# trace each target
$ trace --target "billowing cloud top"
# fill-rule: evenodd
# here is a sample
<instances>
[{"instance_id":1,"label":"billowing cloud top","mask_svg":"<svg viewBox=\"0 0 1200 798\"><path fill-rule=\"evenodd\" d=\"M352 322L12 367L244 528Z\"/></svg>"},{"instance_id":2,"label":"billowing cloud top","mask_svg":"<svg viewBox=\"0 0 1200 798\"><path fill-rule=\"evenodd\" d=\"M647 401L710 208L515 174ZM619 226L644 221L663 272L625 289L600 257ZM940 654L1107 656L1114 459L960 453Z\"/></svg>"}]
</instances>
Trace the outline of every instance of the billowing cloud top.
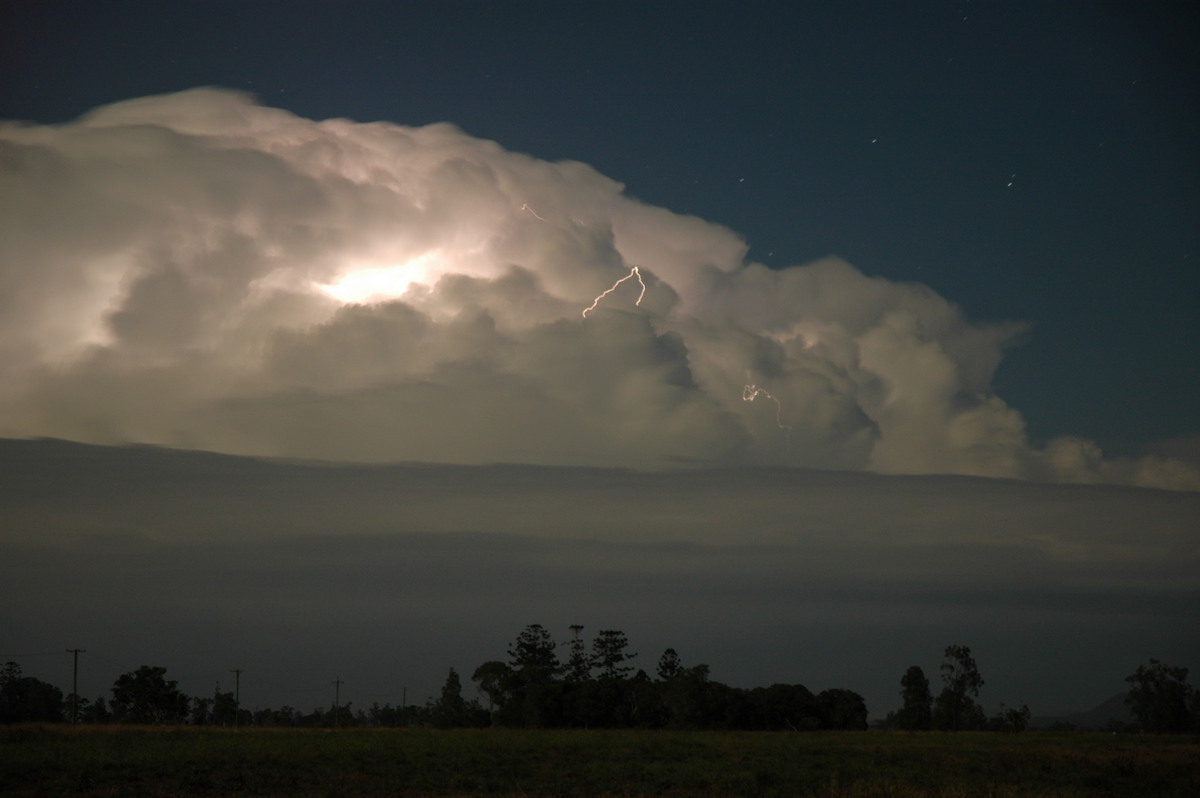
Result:
<instances>
[{"instance_id":1,"label":"billowing cloud top","mask_svg":"<svg viewBox=\"0 0 1200 798\"><path fill-rule=\"evenodd\" d=\"M235 453L361 461L510 462L658 467L684 462L777 464L899 473L946 473L1200 489L1200 472L1168 459L1109 460L1087 442L1064 437L1034 448L1019 413L991 392L990 379L1020 324L978 325L927 287L870 278L837 258L775 271L747 260L743 239L725 227L640 203L623 193L623 186L576 162L546 163L442 124L423 127L306 120L226 90L201 89L117 103L61 127L3 123L0 132L0 436L55 436L100 443L147 442Z\"/></svg>"}]
</instances>

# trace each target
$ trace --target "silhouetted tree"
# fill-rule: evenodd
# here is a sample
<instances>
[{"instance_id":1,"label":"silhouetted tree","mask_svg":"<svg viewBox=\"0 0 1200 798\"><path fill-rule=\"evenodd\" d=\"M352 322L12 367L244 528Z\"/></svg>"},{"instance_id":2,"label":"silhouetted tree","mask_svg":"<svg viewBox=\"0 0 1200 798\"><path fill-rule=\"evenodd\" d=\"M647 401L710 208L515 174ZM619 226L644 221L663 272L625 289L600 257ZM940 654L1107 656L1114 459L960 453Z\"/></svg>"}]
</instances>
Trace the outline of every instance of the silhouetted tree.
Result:
<instances>
[{"instance_id":1,"label":"silhouetted tree","mask_svg":"<svg viewBox=\"0 0 1200 798\"><path fill-rule=\"evenodd\" d=\"M590 679L592 663L587 654L585 644L581 636L584 626L576 624L571 626L572 638L569 644L569 656L565 668L565 676L568 681L575 682L582 682Z\"/></svg>"},{"instance_id":2,"label":"silhouetted tree","mask_svg":"<svg viewBox=\"0 0 1200 798\"><path fill-rule=\"evenodd\" d=\"M970 647L961 645L947 646L944 653L945 659L940 669L945 686L936 701L933 719L935 728L954 731L976 729L983 727L985 719L983 710L975 701L984 682L971 655Z\"/></svg>"},{"instance_id":3,"label":"silhouetted tree","mask_svg":"<svg viewBox=\"0 0 1200 798\"><path fill-rule=\"evenodd\" d=\"M236 725L236 716L238 709L234 692L221 692L218 688L214 694L211 706L211 724L230 727Z\"/></svg>"},{"instance_id":4,"label":"silhouetted tree","mask_svg":"<svg viewBox=\"0 0 1200 798\"><path fill-rule=\"evenodd\" d=\"M381 706L377 702L373 702L367 713L368 725L375 727L396 727L401 725L402 708L394 707L389 703Z\"/></svg>"},{"instance_id":5,"label":"silhouetted tree","mask_svg":"<svg viewBox=\"0 0 1200 798\"><path fill-rule=\"evenodd\" d=\"M531 624L522 631L515 642L508 648L511 668L526 682L547 681L555 675L559 667L555 643L549 631L539 624Z\"/></svg>"},{"instance_id":6,"label":"silhouetted tree","mask_svg":"<svg viewBox=\"0 0 1200 798\"><path fill-rule=\"evenodd\" d=\"M512 673L511 702L504 707L501 717L504 723L518 723L530 727L553 726L559 724L562 694L554 680L560 669L555 642L549 632L539 624L532 624L525 628L508 650Z\"/></svg>"},{"instance_id":7,"label":"silhouetted tree","mask_svg":"<svg viewBox=\"0 0 1200 798\"><path fill-rule=\"evenodd\" d=\"M821 711L822 728L841 730L866 730L868 726L867 719L868 713L864 698L855 692L847 689L835 688L822 691L816 698Z\"/></svg>"},{"instance_id":8,"label":"silhouetted tree","mask_svg":"<svg viewBox=\"0 0 1200 798\"><path fill-rule=\"evenodd\" d=\"M663 681L668 681L678 676L683 670L682 662L679 656L673 648L667 648L660 658L657 669L658 678Z\"/></svg>"},{"instance_id":9,"label":"silhouetted tree","mask_svg":"<svg viewBox=\"0 0 1200 798\"><path fill-rule=\"evenodd\" d=\"M266 710L261 719L256 718L256 724L262 726L271 726L294 727L300 725L301 713L293 707L289 705L285 705L276 710Z\"/></svg>"},{"instance_id":10,"label":"silhouetted tree","mask_svg":"<svg viewBox=\"0 0 1200 798\"><path fill-rule=\"evenodd\" d=\"M166 669L162 667L142 666L135 671L121 675L114 683L112 690L112 710L116 720L129 723L176 724L186 722L190 699L177 688L177 682L165 679Z\"/></svg>"},{"instance_id":11,"label":"silhouetted tree","mask_svg":"<svg viewBox=\"0 0 1200 798\"><path fill-rule=\"evenodd\" d=\"M18 663L10 661L0 667L0 722L6 723L27 722L61 722L65 720L62 690L53 685L31 677L24 677Z\"/></svg>"},{"instance_id":12,"label":"silhouetted tree","mask_svg":"<svg viewBox=\"0 0 1200 798\"><path fill-rule=\"evenodd\" d=\"M822 725L820 709L817 698L803 685L778 683L765 688L753 688L744 694L752 713L740 712L734 714L744 716L738 725L743 728L767 730L790 730L794 731L815 730Z\"/></svg>"},{"instance_id":13,"label":"silhouetted tree","mask_svg":"<svg viewBox=\"0 0 1200 798\"><path fill-rule=\"evenodd\" d=\"M704 711L707 701L710 684L709 677L710 670L707 664L699 664L690 668L686 668L664 685L664 700L669 726L673 728L694 728L701 727L705 721Z\"/></svg>"},{"instance_id":14,"label":"silhouetted tree","mask_svg":"<svg viewBox=\"0 0 1200 798\"><path fill-rule=\"evenodd\" d=\"M353 702L349 701L339 705L331 703L328 709L315 708L307 725L328 728L351 728L365 722L365 714L360 710L356 712L353 708Z\"/></svg>"},{"instance_id":15,"label":"silhouetted tree","mask_svg":"<svg viewBox=\"0 0 1200 798\"><path fill-rule=\"evenodd\" d=\"M80 722L87 716L90 711L91 704L90 700L83 696L75 696L72 694L67 694L63 700L63 704L64 714L67 721L71 721L70 714L73 705L77 713L77 718Z\"/></svg>"},{"instance_id":16,"label":"silhouetted tree","mask_svg":"<svg viewBox=\"0 0 1200 798\"><path fill-rule=\"evenodd\" d=\"M468 708L467 703L462 696L462 688L460 678L455 669L450 668L439 698L432 708L432 720L434 725L440 728L448 728L459 727L468 725Z\"/></svg>"},{"instance_id":17,"label":"silhouetted tree","mask_svg":"<svg viewBox=\"0 0 1200 798\"><path fill-rule=\"evenodd\" d=\"M668 718L664 698L664 683L652 681L644 671L640 670L631 681L629 696L631 708L631 721L633 725L644 728L662 728L667 724Z\"/></svg>"},{"instance_id":18,"label":"silhouetted tree","mask_svg":"<svg viewBox=\"0 0 1200 798\"><path fill-rule=\"evenodd\" d=\"M600 670L601 679L615 679L622 678L632 670L632 666L628 666L621 664L636 657L636 653L627 653L628 639L623 632L616 630L601 630L593 641L592 654L592 664Z\"/></svg>"},{"instance_id":19,"label":"silhouetted tree","mask_svg":"<svg viewBox=\"0 0 1200 798\"><path fill-rule=\"evenodd\" d=\"M515 685L515 673L509 665L499 661L488 661L477 667L472 676L472 680L477 684L478 690L488 697L489 711L494 715L502 712L505 706L511 703L513 689Z\"/></svg>"},{"instance_id":20,"label":"silhouetted tree","mask_svg":"<svg viewBox=\"0 0 1200 798\"><path fill-rule=\"evenodd\" d=\"M85 723L96 724L106 723L112 721L112 715L108 703L102 694L87 706L86 710L81 710L81 718Z\"/></svg>"},{"instance_id":21,"label":"silhouetted tree","mask_svg":"<svg viewBox=\"0 0 1200 798\"><path fill-rule=\"evenodd\" d=\"M190 722L192 725L203 726L211 725L212 721L212 712L211 714L212 699L198 697L194 697L191 701Z\"/></svg>"},{"instance_id":22,"label":"silhouetted tree","mask_svg":"<svg viewBox=\"0 0 1200 798\"><path fill-rule=\"evenodd\" d=\"M1198 700L1194 689L1187 681L1189 669L1182 667L1171 667L1155 659L1150 659L1148 665L1139 666L1136 671L1125 679L1130 688L1125 700L1142 730L1153 733L1181 733L1195 727L1194 717Z\"/></svg>"},{"instance_id":23,"label":"silhouetted tree","mask_svg":"<svg viewBox=\"0 0 1200 798\"><path fill-rule=\"evenodd\" d=\"M903 704L896 716L895 721L898 728L908 730L928 730L931 726L933 698L929 682L919 666L914 665L908 668L901 681Z\"/></svg>"},{"instance_id":24,"label":"silhouetted tree","mask_svg":"<svg viewBox=\"0 0 1200 798\"><path fill-rule=\"evenodd\" d=\"M1029 709L1025 704L1018 708L1006 708L1002 703L1000 709L993 717L989 718L986 724L986 729L990 731L1010 733L1018 733L1023 732L1027 729L1031 714Z\"/></svg>"}]
</instances>

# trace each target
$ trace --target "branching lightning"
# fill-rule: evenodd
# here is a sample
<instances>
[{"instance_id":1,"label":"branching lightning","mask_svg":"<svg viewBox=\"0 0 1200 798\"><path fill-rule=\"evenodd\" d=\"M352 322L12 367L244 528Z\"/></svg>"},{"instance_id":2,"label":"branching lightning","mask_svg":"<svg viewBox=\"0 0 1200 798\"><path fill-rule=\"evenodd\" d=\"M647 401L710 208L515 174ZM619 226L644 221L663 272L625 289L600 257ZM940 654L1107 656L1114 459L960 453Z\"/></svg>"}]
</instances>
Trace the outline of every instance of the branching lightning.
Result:
<instances>
[{"instance_id":1,"label":"branching lightning","mask_svg":"<svg viewBox=\"0 0 1200 798\"><path fill-rule=\"evenodd\" d=\"M647 287L641 275L639 267L635 265L631 267L629 274L619 279L609 288L597 296L595 298L590 306L582 311L582 315L585 319L591 311L595 310L601 300L613 292L623 283L632 279L636 279L641 288L639 295L634 304L639 307L646 293ZM524 203L521 208L543 222L547 221L536 212L528 203Z\"/></svg>"},{"instance_id":2,"label":"branching lightning","mask_svg":"<svg viewBox=\"0 0 1200 798\"><path fill-rule=\"evenodd\" d=\"M612 293L623 283L631 279L636 278L641 287L641 291L634 305L639 306L646 293L647 287L641 276L638 265L632 266L629 274L624 277L619 279L608 289L596 297L591 305L582 311L582 315L585 319L591 311L595 309L600 301L607 296Z\"/></svg>"},{"instance_id":3,"label":"branching lightning","mask_svg":"<svg viewBox=\"0 0 1200 798\"><path fill-rule=\"evenodd\" d=\"M776 405L776 411L775 418L778 428L785 432L785 441L786 451L790 451L790 435L792 427L783 423L781 418L782 412L782 406L779 400L767 390L759 387L753 383L748 383L744 386L742 400L748 402L752 402L761 396L771 400Z\"/></svg>"},{"instance_id":4,"label":"branching lightning","mask_svg":"<svg viewBox=\"0 0 1200 798\"><path fill-rule=\"evenodd\" d=\"M526 211L530 213L536 218L544 222L548 221L542 217L526 203L522 205L521 210Z\"/></svg>"}]
</instances>

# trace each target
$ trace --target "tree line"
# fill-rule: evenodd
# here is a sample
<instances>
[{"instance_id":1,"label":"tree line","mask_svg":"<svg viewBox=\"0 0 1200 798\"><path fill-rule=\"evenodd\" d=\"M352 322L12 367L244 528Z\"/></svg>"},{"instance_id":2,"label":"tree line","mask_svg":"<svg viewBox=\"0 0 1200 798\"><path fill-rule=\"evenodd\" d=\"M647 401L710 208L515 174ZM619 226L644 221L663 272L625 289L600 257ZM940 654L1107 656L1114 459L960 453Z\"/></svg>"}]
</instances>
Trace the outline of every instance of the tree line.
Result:
<instances>
[{"instance_id":1,"label":"tree line","mask_svg":"<svg viewBox=\"0 0 1200 798\"><path fill-rule=\"evenodd\" d=\"M560 645L545 627L532 623L507 647L507 660L490 660L476 667L471 677L481 698L464 699L462 679L451 667L439 695L422 705L395 706L377 704L355 710L350 703L303 712L291 707L248 710L239 706L235 693L216 690L211 697L186 696L161 666L144 666L116 678L108 698L66 695L54 685L23 675L17 662L0 666L0 723L45 722L123 723L213 726L337 727L363 726L597 728L773 730L865 730L868 714L864 698L850 689L832 688L814 694L801 684L774 684L768 687L737 688L712 680L707 664L687 666L671 647L660 655L653 676L629 664L636 658L623 631L602 629L587 646L580 625L570 626L571 638ZM1024 732L1031 716L1028 707L1004 708L989 717L977 700L984 681L968 646L946 646L940 672L942 687L937 696L920 666L910 666L900 680L902 707L875 723L880 729ZM1161 733L1200 732L1200 692L1187 683L1188 670L1151 660L1128 677L1126 701L1135 720L1134 730Z\"/></svg>"},{"instance_id":2,"label":"tree line","mask_svg":"<svg viewBox=\"0 0 1200 798\"><path fill-rule=\"evenodd\" d=\"M507 649L508 661L487 661L474 670L472 678L487 701L487 715L492 725L550 728L628 727L649 728L800 730L867 728L867 710L863 696L846 689L829 689L815 695L800 684L778 684L750 689L734 688L711 679L708 665L685 666L675 649L666 649L659 659L653 677L629 664L638 655L630 651L627 636L619 630L600 630L588 647L581 634L583 626L571 626L572 636L565 644L565 657L560 659L559 648L549 631L539 624L527 626ZM442 705L458 706L452 693L443 688Z\"/></svg>"}]
</instances>

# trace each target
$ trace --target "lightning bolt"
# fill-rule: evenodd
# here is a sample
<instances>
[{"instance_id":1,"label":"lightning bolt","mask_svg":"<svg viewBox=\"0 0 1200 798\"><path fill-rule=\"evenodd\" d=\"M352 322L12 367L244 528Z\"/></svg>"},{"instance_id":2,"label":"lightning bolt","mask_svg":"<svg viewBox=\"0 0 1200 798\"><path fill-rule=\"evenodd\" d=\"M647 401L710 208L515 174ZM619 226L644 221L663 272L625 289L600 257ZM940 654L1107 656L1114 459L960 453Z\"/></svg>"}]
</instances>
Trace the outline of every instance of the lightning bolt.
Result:
<instances>
[{"instance_id":1,"label":"lightning bolt","mask_svg":"<svg viewBox=\"0 0 1200 798\"><path fill-rule=\"evenodd\" d=\"M547 221L542 217L535 211L526 203L522 205L521 211L527 211L533 215L536 218L544 222Z\"/></svg>"},{"instance_id":2,"label":"lightning bolt","mask_svg":"<svg viewBox=\"0 0 1200 798\"><path fill-rule=\"evenodd\" d=\"M782 406L779 400L768 391L752 383L748 383L744 386L742 400L748 402L753 402L761 396L771 400L776 405L776 411L775 418L778 428L785 432L785 451L790 451L790 434L793 428L789 425L785 425L781 420Z\"/></svg>"},{"instance_id":3,"label":"lightning bolt","mask_svg":"<svg viewBox=\"0 0 1200 798\"><path fill-rule=\"evenodd\" d=\"M595 309L600 301L607 296L612 293L623 283L631 279L636 278L641 287L641 291L634 305L639 306L646 293L647 287L640 274L639 267L635 265L631 267L630 273L624 277L617 280L610 288L603 292L595 298L590 306L582 311L582 315L585 319L591 311Z\"/></svg>"}]
</instances>

